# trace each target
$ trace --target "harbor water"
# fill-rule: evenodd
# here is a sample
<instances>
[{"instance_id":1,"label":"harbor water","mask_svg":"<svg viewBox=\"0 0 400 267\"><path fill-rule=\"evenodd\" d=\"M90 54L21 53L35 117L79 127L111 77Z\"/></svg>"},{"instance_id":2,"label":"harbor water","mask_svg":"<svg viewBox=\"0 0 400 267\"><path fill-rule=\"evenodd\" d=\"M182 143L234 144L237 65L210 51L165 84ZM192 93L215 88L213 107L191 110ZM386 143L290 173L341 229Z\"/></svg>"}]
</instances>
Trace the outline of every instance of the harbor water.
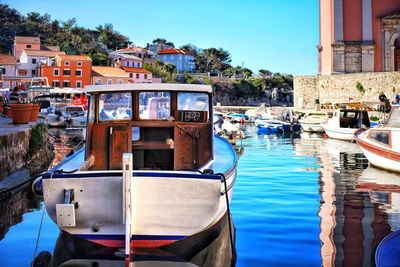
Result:
<instances>
[{"instance_id":1,"label":"harbor water","mask_svg":"<svg viewBox=\"0 0 400 267\"><path fill-rule=\"evenodd\" d=\"M238 142L238 152L239 158L238 173L231 206L231 211L236 233L236 266L374 266L374 253L379 242L388 234L400 228L400 175L387 172L370 167L356 144L324 138L320 135L301 134L301 136L257 135L255 127L246 125L246 139ZM45 212L42 226L43 200L31 193L30 186L27 185L0 197L0 266L29 266L33 257L40 227L41 229L37 252L48 251L53 254L60 240L65 239ZM229 266L226 256L229 252L228 239L222 236L220 241L211 243L208 249L191 254L191 262L196 265L219 266ZM60 134L54 134L58 161L69 152L74 144L67 143L68 138Z\"/></svg>"}]
</instances>

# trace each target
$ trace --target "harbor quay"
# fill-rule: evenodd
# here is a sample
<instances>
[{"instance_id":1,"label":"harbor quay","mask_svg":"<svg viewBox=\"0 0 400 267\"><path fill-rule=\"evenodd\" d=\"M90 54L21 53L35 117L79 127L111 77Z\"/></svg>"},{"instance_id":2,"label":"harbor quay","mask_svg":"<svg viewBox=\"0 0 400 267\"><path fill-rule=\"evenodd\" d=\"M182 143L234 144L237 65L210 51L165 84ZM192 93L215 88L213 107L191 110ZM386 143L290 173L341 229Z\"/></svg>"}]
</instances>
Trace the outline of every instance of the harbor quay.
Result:
<instances>
[{"instance_id":1,"label":"harbor quay","mask_svg":"<svg viewBox=\"0 0 400 267\"><path fill-rule=\"evenodd\" d=\"M11 118L4 117L0 117L0 194L4 193L32 180L34 177L47 169L54 157L53 147L50 143L46 125L34 122L26 124L13 124Z\"/></svg>"}]
</instances>

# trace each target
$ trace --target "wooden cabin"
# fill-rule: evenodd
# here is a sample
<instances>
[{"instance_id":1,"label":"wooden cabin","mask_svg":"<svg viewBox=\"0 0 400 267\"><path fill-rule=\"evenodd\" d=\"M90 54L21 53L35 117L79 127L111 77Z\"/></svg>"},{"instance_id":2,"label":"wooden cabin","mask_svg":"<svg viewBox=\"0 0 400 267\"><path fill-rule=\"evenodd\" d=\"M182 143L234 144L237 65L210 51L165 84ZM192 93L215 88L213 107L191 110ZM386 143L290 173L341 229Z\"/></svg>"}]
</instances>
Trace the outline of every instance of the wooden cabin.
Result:
<instances>
[{"instance_id":1,"label":"wooden cabin","mask_svg":"<svg viewBox=\"0 0 400 267\"><path fill-rule=\"evenodd\" d=\"M117 85L101 85L85 87L85 92L89 97L89 105L86 144L86 159L91 161L90 170L118 170L122 168L122 153L133 153L133 168L139 170L190 170L197 169L211 160L213 156L212 149L213 143L212 106L212 86L204 85L162 84L119 84Z\"/></svg>"}]
</instances>

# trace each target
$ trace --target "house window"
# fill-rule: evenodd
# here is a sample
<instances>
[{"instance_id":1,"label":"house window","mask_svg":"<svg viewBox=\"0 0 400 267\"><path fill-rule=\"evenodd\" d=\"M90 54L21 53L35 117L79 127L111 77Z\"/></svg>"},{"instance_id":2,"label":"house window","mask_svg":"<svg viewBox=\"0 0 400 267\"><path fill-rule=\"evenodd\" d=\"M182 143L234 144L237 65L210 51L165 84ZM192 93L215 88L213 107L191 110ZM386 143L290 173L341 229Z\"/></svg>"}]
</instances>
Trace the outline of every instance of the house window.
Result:
<instances>
[{"instance_id":1,"label":"house window","mask_svg":"<svg viewBox=\"0 0 400 267\"><path fill-rule=\"evenodd\" d=\"M132 78L133 78L133 73L129 73L129 77Z\"/></svg>"},{"instance_id":2,"label":"house window","mask_svg":"<svg viewBox=\"0 0 400 267\"><path fill-rule=\"evenodd\" d=\"M108 79L107 82L107 84L112 84L112 79Z\"/></svg>"},{"instance_id":3,"label":"house window","mask_svg":"<svg viewBox=\"0 0 400 267\"><path fill-rule=\"evenodd\" d=\"M126 66L129 67L130 63L129 65L129 61L126 61Z\"/></svg>"},{"instance_id":4,"label":"house window","mask_svg":"<svg viewBox=\"0 0 400 267\"><path fill-rule=\"evenodd\" d=\"M2 68L2 71L1 71L4 76L6 73L6 68Z\"/></svg>"},{"instance_id":5,"label":"house window","mask_svg":"<svg viewBox=\"0 0 400 267\"><path fill-rule=\"evenodd\" d=\"M54 80L52 83L52 87L59 87L60 85L59 81L58 80Z\"/></svg>"},{"instance_id":6,"label":"house window","mask_svg":"<svg viewBox=\"0 0 400 267\"><path fill-rule=\"evenodd\" d=\"M136 79L139 79L139 74L136 74Z\"/></svg>"},{"instance_id":7,"label":"house window","mask_svg":"<svg viewBox=\"0 0 400 267\"><path fill-rule=\"evenodd\" d=\"M147 74L144 74L144 79L147 79Z\"/></svg>"},{"instance_id":8,"label":"house window","mask_svg":"<svg viewBox=\"0 0 400 267\"><path fill-rule=\"evenodd\" d=\"M25 48L31 48L33 47L29 44L25 46L27 47Z\"/></svg>"},{"instance_id":9,"label":"house window","mask_svg":"<svg viewBox=\"0 0 400 267\"><path fill-rule=\"evenodd\" d=\"M140 68L140 62L138 62L137 65L138 68Z\"/></svg>"},{"instance_id":10,"label":"house window","mask_svg":"<svg viewBox=\"0 0 400 267\"><path fill-rule=\"evenodd\" d=\"M36 71L37 70L33 69L31 71L32 76L36 76Z\"/></svg>"},{"instance_id":11,"label":"house window","mask_svg":"<svg viewBox=\"0 0 400 267\"><path fill-rule=\"evenodd\" d=\"M59 76L59 69L55 68L54 71L54 76Z\"/></svg>"},{"instance_id":12,"label":"house window","mask_svg":"<svg viewBox=\"0 0 400 267\"><path fill-rule=\"evenodd\" d=\"M70 76L70 72L71 74L70 69L64 69L63 74L65 76Z\"/></svg>"},{"instance_id":13,"label":"house window","mask_svg":"<svg viewBox=\"0 0 400 267\"><path fill-rule=\"evenodd\" d=\"M81 77L82 75L82 70L77 70L76 69L75 74L77 77Z\"/></svg>"},{"instance_id":14,"label":"house window","mask_svg":"<svg viewBox=\"0 0 400 267\"><path fill-rule=\"evenodd\" d=\"M70 87L70 83L69 80L65 80L67 81L63 81L63 87Z\"/></svg>"},{"instance_id":15,"label":"house window","mask_svg":"<svg viewBox=\"0 0 400 267\"><path fill-rule=\"evenodd\" d=\"M123 82L120 78L117 82L118 84L122 84Z\"/></svg>"},{"instance_id":16,"label":"house window","mask_svg":"<svg viewBox=\"0 0 400 267\"><path fill-rule=\"evenodd\" d=\"M70 62L69 61L65 61L64 64L66 66L70 66Z\"/></svg>"},{"instance_id":17,"label":"house window","mask_svg":"<svg viewBox=\"0 0 400 267\"><path fill-rule=\"evenodd\" d=\"M82 82L81 81L77 81L76 83L76 87L79 88L83 87L82 86Z\"/></svg>"},{"instance_id":18,"label":"house window","mask_svg":"<svg viewBox=\"0 0 400 267\"><path fill-rule=\"evenodd\" d=\"M32 64L36 64L37 63L37 59L36 58L32 58Z\"/></svg>"},{"instance_id":19,"label":"house window","mask_svg":"<svg viewBox=\"0 0 400 267\"><path fill-rule=\"evenodd\" d=\"M100 79L96 79L95 85L96 84L97 85L101 85L102 84L102 80Z\"/></svg>"},{"instance_id":20,"label":"house window","mask_svg":"<svg viewBox=\"0 0 400 267\"><path fill-rule=\"evenodd\" d=\"M77 64L78 67L81 67L82 66L82 62L80 61L78 61Z\"/></svg>"}]
</instances>

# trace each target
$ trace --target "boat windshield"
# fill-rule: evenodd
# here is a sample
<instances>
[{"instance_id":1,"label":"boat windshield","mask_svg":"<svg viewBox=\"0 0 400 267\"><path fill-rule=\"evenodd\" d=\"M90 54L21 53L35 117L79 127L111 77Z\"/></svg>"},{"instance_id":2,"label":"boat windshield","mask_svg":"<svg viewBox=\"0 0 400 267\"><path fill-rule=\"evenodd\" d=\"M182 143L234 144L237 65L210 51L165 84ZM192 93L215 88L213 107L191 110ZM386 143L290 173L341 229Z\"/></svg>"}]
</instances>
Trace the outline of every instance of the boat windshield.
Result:
<instances>
[{"instance_id":1,"label":"boat windshield","mask_svg":"<svg viewBox=\"0 0 400 267\"><path fill-rule=\"evenodd\" d=\"M140 119L157 120L167 120L170 116L170 107L171 97L169 92L141 92L139 95L139 113Z\"/></svg>"},{"instance_id":2,"label":"boat windshield","mask_svg":"<svg viewBox=\"0 0 400 267\"><path fill-rule=\"evenodd\" d=\"M124 120L132 118L132 98L130 93L104 93L99 95L99 117L101 121L118 120Z\"/></svg>"},{"instance_id":3,"label":"boat windshield","mask_svg":"<svg viewBox=\"0 0 400 267\"><path fill-rule=\"evenodd\" d=\"M179 94L178 92L178 110L186 110L201 111L205 111L209 112L209 102L208 95L205 93L180 92Z\"/></svg>"},{"instance_id":4,"label":"boat windshield","mask_svg":"<svg viewBox=\"0 0 400 267\"><path fill-rule=\"evenodd\" d=\"M387 127L400 127L400 107L396 107L398 108L392 108L392 111L387 123Z\"/></svg>"}]
</instances>

